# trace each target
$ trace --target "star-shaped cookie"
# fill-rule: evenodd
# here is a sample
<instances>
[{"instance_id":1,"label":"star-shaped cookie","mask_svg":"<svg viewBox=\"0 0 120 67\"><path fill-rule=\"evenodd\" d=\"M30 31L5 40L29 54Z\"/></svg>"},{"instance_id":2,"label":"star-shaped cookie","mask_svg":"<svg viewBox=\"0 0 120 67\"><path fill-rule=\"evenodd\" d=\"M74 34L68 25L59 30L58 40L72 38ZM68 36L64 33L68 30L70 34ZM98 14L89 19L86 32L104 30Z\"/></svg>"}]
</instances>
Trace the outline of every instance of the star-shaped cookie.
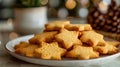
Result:
<instances>
[{"instance_id":1,"label":"star-shaped cookie","mask_svg":"<svg viewBox=\"0 0 120 67\"><path fill-rule=\"evenodd\" d=\"M15 45L14 48L15 49L19 48L23 48L29 46L29 43L28 43L24 41L20 42L20 43Z\"/></svg>"},{"instance_id":2,"label":"star-shaped cookie","mask_svg":"<svg viewBox=\"0 0 120 67\"><path fill-rule=\"evenodd\" d=\"M35 57L34 51L36 51L34 50L40 46L33 44L27 44L27 46L21 47L19 47L15 49L15 53L16 53L27 56L28 57ZM18 46L22 46L21 45L23 46L23 44L19 44Z\"/></svg>"},{"instance_id":3,"label":"star-shaped cookie","mask_svg":"<svg viewBox=\"0 0 120 67\"><path fill-rule=\"evenodd\" d=\"M55 36L56 40L60 43L62 43L64 48L67 49L71 48L74 44L77 44L82 45L82 43L78 38L79 32L77 31L69 31L65 29L61 29L60 33Z\"/></svg>"},{"instance_id":4,"label":"star-shaped cookie","mask_svg":"<svg viewBox=\"0 0 120 67\"><path fill-rule=\"evenodd\" d=\"M35 44L40 44L42 42L50 42L53 38L54 40L54 37L57 33L57 31L52 31L54 32L44 32L40 34L35 35L35 36L30 39L29 40L30 43Z\"/></svg>"},{"instance_id":5,"label":"star-shaped cookie","mask_svg":"<svg viewBox=\"0 0 120 67\"><path fill-rule=\"evenodd\" d=\"M120 42L116 41L106 41L107 43L111 45L116 46L120 45Z\"/></svg>"},{"instance_id":6,"label":"star-shaped cookie","mask_svg":"<svg viewBox=\"0 0 120 67\"><path fill-rule=\"evenodd\" d=\"M78 45L74 45L72 51L71 49L68 53L67 51L66 57L71 58L84 59L85 60L86 59L95 58L99 57L99 53L95 51L94 51L92 47L82 46Z\"/></svg>"},{"instance_id":7,"label":"star-shaped cookie","mask_svg":"<svg viewBox=\"0 0 120 67\"><path fill-rule=\"evenodd\" d=\"M46 24L45 25L45 31L59 31L62 27L63 29L66 25L70 24L70 21L64 20L60 20L62 21L53 21Z\"/></svg>"},{"instance_id":8,"label":"star-shaped cookie","mask_svg":"<svg viewBox=\"0 0 120 67\"><path fill-rule=\"evenodd\" d=\"M106 43L108 42L104 43L105 44L101 46L101 44L100 42L97 46L93 47L94 49L95 50L102 54L114 54L118 52L118 48L114 45L111 43Z\"/></svg>"},{"instance_id":9,"label":"star-shaped cookie","mask_svg":"<svg viewBox=\"0 0 120 67\"><path fill-rule=\"evenodd\" d=\"M69 30L70 30L83 31L87 31L92 30L92 28L90 24L70 24L64 27Z\"/></svg>"},{"instance_id":10,"label":"star-shaped cookie","mask_svg":"<svg viewBox=\"0 0 120 67\"><path fill-rule=\"evenodd\" d=\"M37 49L35 49L36 56L43 59L48 59L61 60L61 56L63 56L65 54L66 50L67 49L64 49L60 47L59 47L57 42L47 43L43 42L41 45L41 47Z\"/></svg>"},{"instance_id":11,"label":"star-shaped cookie","mask_svg":"<svg viewBox=\"0 0 120 67\"><path fill-rule=\"evenodd\" d=\"M95 46L100 42L104 42L103 35L100 34L95 32L96 31L84 31L83 30L82 35L80 38L81 41L87 43L91 46Z\"/></svg>"}]
</instances>

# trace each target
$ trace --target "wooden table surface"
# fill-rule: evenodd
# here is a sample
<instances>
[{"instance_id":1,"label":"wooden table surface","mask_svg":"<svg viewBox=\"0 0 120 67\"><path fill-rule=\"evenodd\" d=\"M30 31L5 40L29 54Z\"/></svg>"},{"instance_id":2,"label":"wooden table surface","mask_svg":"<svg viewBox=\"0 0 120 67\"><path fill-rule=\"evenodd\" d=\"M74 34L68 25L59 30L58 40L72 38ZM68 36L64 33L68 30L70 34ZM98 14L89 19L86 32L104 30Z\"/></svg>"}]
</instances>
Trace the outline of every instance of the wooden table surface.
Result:
<instances>
[{"instance_id":1,"label":"wooden table surface","mask_svg":"<svg viewBox=\"0 0 120 67\"><path fill-rule=\"evenodd\" d=\"M4 45L5 47L6 43L12 39L17 38L15 37L19 37L22 35L19 35L15 34L15 32L11 30L6 30L8 31L4 30L5 31L1 30L0 31L0 67L53 67L51 66L39 65L26 62L18 59L12 56L8 53L6 51ZM102 65L98 65L86 66L84 67L120 67L120 57L119 57L114 60L110 62L106 63Z\"/></svg>"}]
</instances>

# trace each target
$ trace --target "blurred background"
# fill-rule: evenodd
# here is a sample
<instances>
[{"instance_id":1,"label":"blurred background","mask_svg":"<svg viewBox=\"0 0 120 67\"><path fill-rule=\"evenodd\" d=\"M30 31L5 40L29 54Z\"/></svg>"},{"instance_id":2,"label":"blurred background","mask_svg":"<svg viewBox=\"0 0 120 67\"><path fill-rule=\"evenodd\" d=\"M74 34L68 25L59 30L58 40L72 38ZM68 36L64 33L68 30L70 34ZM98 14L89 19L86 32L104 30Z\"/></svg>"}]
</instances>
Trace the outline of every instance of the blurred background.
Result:
<instances>
[{"instance_id":1,"label":"blurred background","mask_svg":"<svg viewBox=\"0 0 120 67\"><path fill-rule=\"evenodd\" d=\"M21 10L24 8L26 9L29 8L46 7L47 7L47 10L43 12L47 12L43 15L46 15L45 17L43 16L42 15L39 19L42 21L38 23L33 23L36 24L42 24L43 22L43 27L45 23L50 21L53 20L69 20L73 22L71 23L90 23L93 28L94 29L99 31L103 31L108 33L117 34L117 35L120 34L120 0L0 0L0 31L15 31L13 30L18 28L17 27L21 28L19 27L25 28L23 27L28 26L32 27L33 25L31 20L25 17L30 16L28 17L33 16L34 19L37 20L37 15L29 15L24 12L22 13L26 16L24 17L20 17L21 15L19 11L17 12L15 12L16 7L17 8ZM25 21L18 21L18 19L15 21L14 21L16 18L17 17ZM30 12L32 12L33 11L27 10L26 11ZM41 11L37 10L40 12L43 14ZM29 24L27 23L24 22L29 22ZM33 14L35 13L31 13L29 14ZM25 33L27 32L23 32L23 31L21 32ZM40 15L38 13L39 17ZM32 32L28 33L31 34L31 33ZM22 23L17 23L20 22ZM32 29L31 27L30 29ZM18 30L20 31L22 30ZM26 20L27 19L29 20Z\"/></svg>"},{"instance_id":2,"label":"blurred background","mask_svg":"<svg viewBox=\"0 0 120 67\"><path fill-rule=\"evenodd\" d=\"M48 12L47 14L48 18L86 18L90 9L94 6L97 6L101 3L99 2L102 1L106 4L105 5L110 5L112 4L111 1L117 1L116 4L118 5L120 4L119 0L36 0L38 1L37 2L42 4L38 6L42 7L40 6L44 6L48 7ZM34 1L37 1L35 0L31 1L33 0L1 0L0 1L0 20L7 20L9 18L14 18L14 10L12 10L16 7L15 3L16 4L17 4L23 5L23 4L21 4L21 2L28 2L28 3L24 4L26 5L27 5L27 7L25 6L21 6L22 7L22 8L26 8L32 7L29 5L33 3L29 3L29 2L30 1L34 3ZM103 8L105 7L104 4L101 5L103 5L102 9ZM39 7L37 6L31 6L34 8L35 7ZM18 6L18 5L16 6L19 7L20 9L20 6ZM112 6L114 6L113 4Z\"/></svg>"},{"instance_id":3,"label":"blurred background","mask_svg":"<svg viewBox=\"0 0 120 67\"><path fill-rule=\"evenodd\" d=\"M45 6L48 7L48 12L47 14L48 18L82 18L80 17L84 18L86 17L90 8L93 4L93 0L39 0L37 1L41 1L37 3L41 3L40 7L41 6ZM17 4L15 3L19 4L20 3L22 6L21 2L23 2L32 1L32 0L20 0L22 1L18 0L0 0L0 20L8 20L8 18L14 18L14 9L16 6L15 4ZM21 7L26 8L32 7L30 5L26 6L28 7L24 6L25 7L21 6ZM80 13L80 9L82 12L82 10L86 13L81 13L85 15L81 15ZM27 3L26 4L26 5L30 3L29 2ZM37 6L33 6L33 8L35 7ZM34 1L32 2L36 1L36 0L33 0ZM17 6L18 8L19 6L17 5ZM16 2L17 1L18 1L20 2ZM99 1L101 0L97 0Z\"/></svg>"}]
</instances>

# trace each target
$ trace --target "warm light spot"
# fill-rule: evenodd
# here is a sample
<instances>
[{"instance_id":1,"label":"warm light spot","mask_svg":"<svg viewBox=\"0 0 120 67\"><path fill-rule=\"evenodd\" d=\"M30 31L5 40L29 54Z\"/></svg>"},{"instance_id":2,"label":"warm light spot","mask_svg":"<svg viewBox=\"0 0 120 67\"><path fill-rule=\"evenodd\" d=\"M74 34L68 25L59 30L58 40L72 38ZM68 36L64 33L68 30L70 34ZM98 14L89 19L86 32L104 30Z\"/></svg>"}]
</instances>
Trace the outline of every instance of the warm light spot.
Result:
<instances>
[{"instance_id":1,"label":"warm light spot","mask_svg":"<svg viewBox=\"0 0 120 67\"><path fill-rule=\"evenodd\" d=\"M108 5L103 2L100 2L99 5L99 9L102 13L106 13L108 9Z\"/></svg>"},{"instance_id":2,"label":"warm light spot","mask_svg":"<svg viewBox=\"0 0 120 67\"><path fill-rule=\"evenodd\" d=\"M67 8L71 10L75 8L76 7L76 3L75 0L67 0L65 5L66 7Z\"/></svg>"}]
</instances>

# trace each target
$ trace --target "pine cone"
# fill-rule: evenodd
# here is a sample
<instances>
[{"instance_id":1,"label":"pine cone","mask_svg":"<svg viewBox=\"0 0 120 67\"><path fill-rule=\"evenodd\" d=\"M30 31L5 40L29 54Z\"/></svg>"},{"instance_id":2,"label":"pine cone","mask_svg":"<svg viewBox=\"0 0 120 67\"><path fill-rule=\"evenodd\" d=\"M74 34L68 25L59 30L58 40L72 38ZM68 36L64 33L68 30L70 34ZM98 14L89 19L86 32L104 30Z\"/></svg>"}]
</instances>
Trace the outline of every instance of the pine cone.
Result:
<instances>
[{"instance_id":1,"label":"pine cone","mask_svg":"<svg viewBox=\"0 0 120 67\"><path fill-rule=\"evenodd\" d=\"M117 6L114 0L112 0L112 2L110 6L109 4L108 12L105 14L101 13L98 8L98 7L95 6L91 8L91 9L88 15L87 19L88 23L90 23L94 30L95 29L104 31L109 32L120 34L120 6Z\"/></svg>"}]
</instances>

